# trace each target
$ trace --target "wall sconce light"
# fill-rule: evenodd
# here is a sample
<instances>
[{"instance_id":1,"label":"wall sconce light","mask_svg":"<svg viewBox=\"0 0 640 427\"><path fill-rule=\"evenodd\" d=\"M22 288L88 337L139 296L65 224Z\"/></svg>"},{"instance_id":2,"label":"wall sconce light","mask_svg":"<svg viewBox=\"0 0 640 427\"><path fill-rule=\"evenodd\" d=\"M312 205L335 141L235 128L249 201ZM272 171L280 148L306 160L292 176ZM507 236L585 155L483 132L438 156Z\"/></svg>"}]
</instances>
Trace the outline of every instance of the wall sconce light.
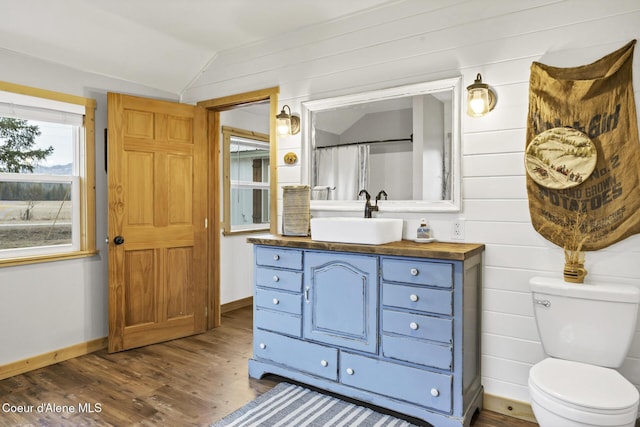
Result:
<instances>
[{"instance_id":1,"label":"wall sconce light","mask_svg":"<svg viewBox=\"0 0 640 427\"><path fill-rule=\"evenodd\" d=\"M488 84L482 83L482 78L479 72L473 84L467 87L468 92L467 103L467 114L473 117L482 117L494 109L497 101L497 96L494 90L490 88Z\"/></svg>"},{"instance_id":2,"label":"wall sconce light","mask_svg":"<svg viewBox=\"0 0 640 427\"><path fill-rule=\"evenodd\" d=\"M284 105L280 113L281 114L276 115L276 127L278 136L283 136L294 135L300 132L300 119L297 117L292 115L290 107L288 105ZM290 112L285 111L285 107Z\"/></svg>"}]
</instances>

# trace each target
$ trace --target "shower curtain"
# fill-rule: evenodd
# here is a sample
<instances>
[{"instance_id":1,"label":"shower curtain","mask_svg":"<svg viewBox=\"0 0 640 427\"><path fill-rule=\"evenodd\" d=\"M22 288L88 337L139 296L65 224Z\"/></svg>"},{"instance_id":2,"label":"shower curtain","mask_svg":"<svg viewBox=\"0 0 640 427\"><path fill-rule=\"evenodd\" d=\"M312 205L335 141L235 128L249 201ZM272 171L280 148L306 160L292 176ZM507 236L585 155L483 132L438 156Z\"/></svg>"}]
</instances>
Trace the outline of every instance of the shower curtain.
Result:
<instances>
[{"instance_id":1,"label":"shower curtain","mask_svg":"<svg viewBox=\"0 0 640 427\"><path fill-rule=\"evenodd\" d=\"M325 186L336 189L329 191L329 200L357 200L359 190L367 188L369 168L369 146L365 144L363 145L339 146L316 149L316 167L315 174L316 176L315 185L320 186Z\"/></svg>"}]
</instances>

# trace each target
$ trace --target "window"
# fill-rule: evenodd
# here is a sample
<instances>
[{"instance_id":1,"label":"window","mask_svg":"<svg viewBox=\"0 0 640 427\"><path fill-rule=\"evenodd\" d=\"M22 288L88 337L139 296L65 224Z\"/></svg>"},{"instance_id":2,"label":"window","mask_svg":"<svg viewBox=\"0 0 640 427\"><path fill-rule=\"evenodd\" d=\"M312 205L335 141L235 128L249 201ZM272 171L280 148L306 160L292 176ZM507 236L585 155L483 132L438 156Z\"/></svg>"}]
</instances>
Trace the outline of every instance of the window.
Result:
<instances>
[{"instance_id":1,"label":"window","mask_svg":"<svg viewBox=\"0 0 640 427\"><path fill-rule=\"evenodd\" d=\"M11 265L91 255L95 253L95 213L94 118L95 100L22 86L0 81L0 265Z\"/></svg>"},{"instance_id":2,"label":"window","mask_svg":"<svg viewBox=\"0 0 640 427\"><path fill-rule=\"evenodd\" d=\"M270 223L270 191L269 136L255 132L222 126L223 142L224 203L224 230L225 234L269 229Z\"/></svg>"}]
</instances>

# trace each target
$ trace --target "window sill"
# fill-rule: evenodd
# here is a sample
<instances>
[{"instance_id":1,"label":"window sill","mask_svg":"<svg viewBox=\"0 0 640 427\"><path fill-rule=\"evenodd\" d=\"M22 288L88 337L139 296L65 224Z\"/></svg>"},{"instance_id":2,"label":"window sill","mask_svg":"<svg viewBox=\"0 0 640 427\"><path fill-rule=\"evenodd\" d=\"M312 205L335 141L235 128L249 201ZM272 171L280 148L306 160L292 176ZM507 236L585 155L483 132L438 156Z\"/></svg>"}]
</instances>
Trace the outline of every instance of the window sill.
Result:
<instances>
[{"instance_id":1,"label":"window sill","mask_svg":"<svg viewBox=\"0 0 640 427\"><path fill-rule=\"evenodd\" d=\"M229 231L224 231L222 232L223 236L230 236L246 234L258 233L262 233L269 232L270 229L268 225L266 227L256 228L245 229Z\"/></svg>"},{"instance_id":2,"label":"window sill","mask_svg":"<svg viewBox=\"0 0 640 427\"><path fill-rule=\"evenodd\" d=\"M87 251L77 251L58 254L42 255L30 256L15 258L0 259L0 268L5 267L30 264L59 261L66 260L90 257L97 255L100 252L97 250L91 250Z\"/></svg>"}]
</instances>

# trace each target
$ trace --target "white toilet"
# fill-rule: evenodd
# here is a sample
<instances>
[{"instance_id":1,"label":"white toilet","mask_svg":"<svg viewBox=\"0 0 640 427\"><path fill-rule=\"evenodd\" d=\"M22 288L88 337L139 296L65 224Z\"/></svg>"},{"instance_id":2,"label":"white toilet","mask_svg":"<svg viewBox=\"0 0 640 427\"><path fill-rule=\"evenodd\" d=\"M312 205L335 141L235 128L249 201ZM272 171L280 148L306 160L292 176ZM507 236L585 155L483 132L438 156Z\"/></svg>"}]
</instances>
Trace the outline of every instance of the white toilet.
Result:
<instances>
[{"instance_id":1,"label":"white toilet","mask_svg":"<svg viewBox=\"0 0 640 427\"><path fill-rule=\"evenodd\" d=\"M606 284L569 284L558 278L534 277L530 280L536 321L543 348L548 357L531 368L528 381L532 408L540 427L582 427L586 426L611 427L633 427L638 413L639 395L637 388L614 369L621 365L628 352L635 331L640 295L640 290L633 286Z\"/></svg>"}]
</instances>

